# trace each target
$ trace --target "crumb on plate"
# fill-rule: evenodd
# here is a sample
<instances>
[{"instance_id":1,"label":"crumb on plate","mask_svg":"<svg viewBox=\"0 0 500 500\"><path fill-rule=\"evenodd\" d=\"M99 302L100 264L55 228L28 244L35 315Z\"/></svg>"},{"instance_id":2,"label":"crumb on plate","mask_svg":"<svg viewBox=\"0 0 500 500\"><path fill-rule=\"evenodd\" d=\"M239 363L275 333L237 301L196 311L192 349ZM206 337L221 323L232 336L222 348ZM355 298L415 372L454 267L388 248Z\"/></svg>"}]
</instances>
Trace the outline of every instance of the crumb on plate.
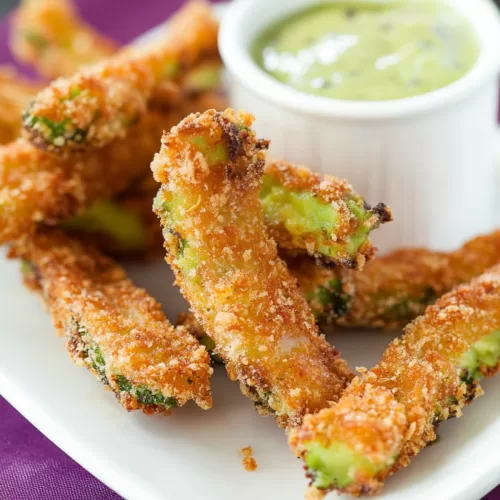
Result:
<instances>
[{"instance_id":1,"label":"crumb on plate","mask_svg":"<svg viewBox=\"0 0 500 500\"><path fill-rule=\"evenodd\" d=\"M250 472L254 471L257 469L258 465L255 459L252 455L253 451L252 447L248 446L249 447L245 447L240 450L240 454L243 455L242 463L245 469Z\"/></svg>"}]
</instances>

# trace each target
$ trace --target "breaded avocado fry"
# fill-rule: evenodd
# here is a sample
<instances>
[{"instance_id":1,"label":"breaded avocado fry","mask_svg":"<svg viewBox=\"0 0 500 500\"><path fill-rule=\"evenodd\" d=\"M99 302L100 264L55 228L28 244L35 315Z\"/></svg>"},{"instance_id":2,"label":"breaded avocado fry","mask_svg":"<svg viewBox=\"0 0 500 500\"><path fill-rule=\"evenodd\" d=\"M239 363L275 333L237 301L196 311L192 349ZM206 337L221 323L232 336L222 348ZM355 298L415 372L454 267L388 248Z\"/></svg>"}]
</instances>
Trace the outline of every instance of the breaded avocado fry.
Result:
<instances>
[{"instance_id":1,"label":"breaded avocado fry","mask_svg":"<svg viewBox=\"0 0 500 500\"><path fill-rule=\"evenodd\" d=\"M244 112L210 110L205 113L190 115L163 137L163 143L151 166L157 181L163 183L153 206L162 223L168 262L173 269L179 286L204 330L215 342L215 352L221 356L231 379L239 381L242 392L255 401L259 412L274 414L280 425L290 427L299 424L305 413L318 411L339 398L352 376L346 364L318 332L312 313L298 290L296 282L278 256L275 242L267 235L263 210L258 197L264 172L267 141L257 140L251 128L253 117Z\"/></svg>"},{"instance_id":2,"label":"breaded avocado fry","mask_svg":"<svg viewBox=\"0 0 500 500\"><path fill-rule=\"evenodd\" d=\"M394 340L384 354L380 363L354 380L336 405L317 414L306 416L301 428L291 431L289 443L293 451L304 459L313 486L325 491L333 489L355 495L377 493L382 488L385 477L410 464L410 459L436 438L436 429L440 422L461 414L463 407L482 393L479 382L483 377L495 374L499 367L500 353L500 266L497 265L467 285L461 285L441 298L420 317L407 327L402 338Z\"/></svg>"},{"instance_id":3,"label":"breaded avocado fry","mask_svg":"<svg viewBox=\"0 0 500 500\"><path fill-rule=\"evenodd\" d=\"M301 289L319 321L323 323L328 322L340 325L385 328L401 328L420 314L438 298L458 284L466 283L500 261L500 230L468 241L463 247L453 252L439 252L423 249L401 249L368 263L362 273L340 268L329 269L318 266L312 259L305 257L285 257L291 271L297 278Z\"/></svg>"},{"instance_id":4,"label":"breaded avocado fry","mask_svg":"<svg viewBox=\"0 0 500 500\"><path fill-rule=\"evenodd\" d=\"M189 400L194 400L203 410L212 407L209 381L212 371L207 351L182 327L174 328L165 317L160 306L145 290L135 287L127 277L125 271L110 259L59 232L51 231L39 233L16 243L11 251L11 256L23 259L26 283L40 292L52 316L55 327L65 338L70 356L77 364L86 366L96 377L111 388L124 408L128 410L140 409L146 413L170 413L171 408L182 406Z\"/></svg>"},{"instance_id":5,"label":"breaded avocado fry","mask_svg":"<svg viewBox=\"0 0 500 500\"><path fill-rule=\"evenodd\" d=\"M381 224L392 220L392 211L381 202L372 209L367 205L362 197L356 194L346 180L341 180L331 176L321 176L304 167L290 164L283 161L268 160L263 185L259 195L265 213L266 223L272 236L281 248L297 251L302 250L322 261L350 268L362 269L366 261L371 259L375 253L369 238L369 233Z\"/></svg>"},{"instance_id":6,"label":"breaded avocado fry","mask_svg":"<svg viewBox=\"0 0 500 500\"><path fill-rule=\"evenodd\" d=\"M210 100L207 95L184 100L179 105L163 112L149 112L141 121L130 129L130 134L126 139L115 141L101 149L82 154L76 154L66 159L61 158L36 148L22 138L0 149L0 244L33 232L39 224L55 225L75 215L81 214L93 204L109 199L122 193L136 182L140 182L149 170L148 166L158 146L158 141L165 127L173 125L190 112L201 109Z\"/></svg>"},{"instance_id":7,"label":"breaded avocado fry","mask_svg":"<svg viewBox=\"0 0 500 500\"><path fill-rule=\"evenodd\" d=\"M111 58L96 65L84 68L69 78L57 80L38 94L24 114L23 122L27 136L38 147L63 154L76 150L83 150L95 147L102 147L115 139L125 137L131 127L147 114L150 101L161 99L170 105L179 98L179 85L189 70L201 62L218 56L217 47L218 24L213 17L210 6L203 1L191 1L170 20L163 36L149 44L127 47Z\"/></svg>"},{"instance_id":8,"label":"breaded avocado fry","mask_svg":"<svg viewBox=\"0 0 500 500\"><path fill-rule=\"evenodd\" d=\"M34 231L39 224L55 225L73 215L80 213L97 200L106 199L123 191L136 179L143 175L145 167L152 157L157 141L168 118L162 115L151 114L136 127L132 138L117 141L102 149L82 156L62 159L34 147L24 139L20 139L0 149L0 244Z\"/></svg>"},{"instance_id":9,"label":"breaded avocado fry","mask_svg":"<svg viewBox=\"0 0 500 500\"><path fill-rule=\"evenodd\" d=\"M110 56L116 52L117 46L114 42L92 28L79 17L71 0L22 0L13 17L13 23L10 32L10 43L13 53L21 62L33 66L39 74L49 79L71 76L82 66L95 63Z\"/></svg>"}]
</instances>

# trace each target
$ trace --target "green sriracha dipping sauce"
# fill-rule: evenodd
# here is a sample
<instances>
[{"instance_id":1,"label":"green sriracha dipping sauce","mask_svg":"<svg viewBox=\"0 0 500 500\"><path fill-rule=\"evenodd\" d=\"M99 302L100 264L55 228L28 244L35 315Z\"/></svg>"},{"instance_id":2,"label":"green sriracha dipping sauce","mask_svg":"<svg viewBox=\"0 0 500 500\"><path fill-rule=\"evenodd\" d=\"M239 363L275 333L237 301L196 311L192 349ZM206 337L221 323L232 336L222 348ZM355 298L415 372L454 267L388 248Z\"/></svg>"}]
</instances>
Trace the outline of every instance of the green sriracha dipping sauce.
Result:
<instances>
[{"instance_id":1,"label":"green sriracha dipping sauce","mask_svg":"<svg viewBox=\"0 0 500 500\"><path fill-rule=\"evenodd\" d=\"M303 92L333 99L372 101L397 99L420 95L447 86L464 76L474 65L479 57L480 45L473 28L465 17L451 6L441 0L363 0L355 1L351 0L319 4L295 13L273 25L258 37L252 48L252 54L258 65L275 78Z\"/></svg>"}]
</instances>

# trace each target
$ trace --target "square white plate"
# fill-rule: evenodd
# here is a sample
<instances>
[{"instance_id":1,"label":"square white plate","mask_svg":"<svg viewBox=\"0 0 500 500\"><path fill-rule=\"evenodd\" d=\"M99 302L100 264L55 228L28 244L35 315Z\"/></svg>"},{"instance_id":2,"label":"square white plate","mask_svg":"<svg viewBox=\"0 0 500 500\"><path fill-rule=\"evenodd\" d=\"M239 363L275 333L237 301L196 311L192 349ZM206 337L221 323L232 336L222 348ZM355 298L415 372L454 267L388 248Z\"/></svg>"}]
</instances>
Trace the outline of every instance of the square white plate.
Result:
<instances>
[{"instance_id":1,"label":"square white plate","mask_svg":"<svg viewBox=\"0 0 500 500\"><path fill-rule=\"evenodd\" d=\"M262 418L255 413L251 402L241 395L237 385L228 380L222 367L218 367L212 381L214 401L212 410L204 412L193 404L174 411L171 417L148 416L138 413L126 413L117 403L112 393L106 390L84 369L73 365L64 349L62 340L56 337L49 317L38 298L26 290L21 282L18 262L9 262L0 253L0 393L53 442L98 478L127 499L210 500L301 499L306 486L301 461L295 459L288 449L285 435L271 418ZM409 467L389 480L381 499L405 499L476 500L500 483L500 377L483 383L487 395L466 409L464 418L445 423L440 430L442 441L422 452ZM136 265L128 268L135 283L145 287L164 305L164 309L171 320L188 308L177 290L172 287L172 276L166 264L160 262L150 266ZM373 366L391 339L391 335L375 332L348 331L335 333L331 338L352 366ZM252 446L259 468L253 473L244 471L238 451L245 446Z\"/></svg>"}]
</instances>

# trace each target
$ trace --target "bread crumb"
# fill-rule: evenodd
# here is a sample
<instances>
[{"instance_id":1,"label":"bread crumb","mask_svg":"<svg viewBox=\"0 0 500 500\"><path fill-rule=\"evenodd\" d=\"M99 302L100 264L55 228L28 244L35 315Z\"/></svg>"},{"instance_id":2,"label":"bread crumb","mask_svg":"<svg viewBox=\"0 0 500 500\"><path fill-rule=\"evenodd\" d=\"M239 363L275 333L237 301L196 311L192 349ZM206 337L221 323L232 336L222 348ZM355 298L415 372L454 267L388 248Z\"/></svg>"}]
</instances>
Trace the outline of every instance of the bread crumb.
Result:
<instances>
[{"instance_id":1,"label":"bread crumb","mask_svg":"<svg viewBox=\"0 0 500 500\"><path fill-rule=\"evenodd\" d=\"M256 461L252 455L253 451L252 447L248 446L249 447L245 447L240 450L240 454L243 455L242 463L244 467L247 471L251 472L256 470L258 466Z\"/></svg>"},{"instance_id":2,"label":"bread crumb","mask_svg":"<svg viewBox=\"0 0 500 500\"><path fill-rule=\"evenodd\" d=\"M316 488L311 486L312 487L308 487L306 491L304 496L305 500L322 500L325 496L325 492Z\"/></svg>"}]
</instances>

